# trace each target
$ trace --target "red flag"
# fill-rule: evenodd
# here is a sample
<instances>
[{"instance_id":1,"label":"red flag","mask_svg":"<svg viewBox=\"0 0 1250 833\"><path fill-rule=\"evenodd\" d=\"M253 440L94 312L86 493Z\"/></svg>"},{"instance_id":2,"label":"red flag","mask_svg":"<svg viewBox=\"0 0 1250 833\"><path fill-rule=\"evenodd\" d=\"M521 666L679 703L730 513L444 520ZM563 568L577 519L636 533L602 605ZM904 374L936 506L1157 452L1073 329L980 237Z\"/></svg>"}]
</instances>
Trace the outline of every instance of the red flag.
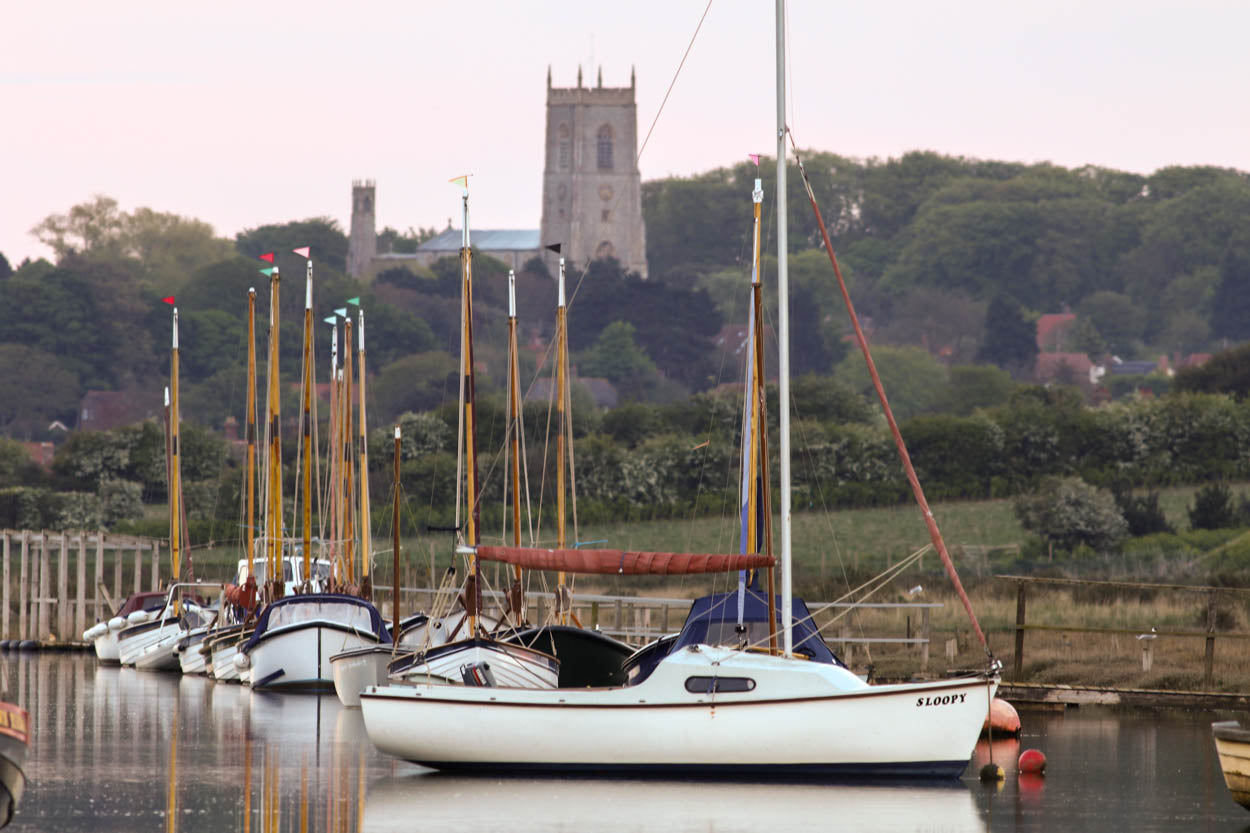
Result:
<instances>
[{"instance_id":1,"label":"red flag","mask_svg":"<svg viewBox=\"0 0 1250 833\"><path fill-rule=\"evenodd\" d=\"M175 296L170 295L161 299L165 303L171 305L175 304Z\"/></svg>"},{"instance_id":2,"label":"red flag","mask_svg":"<svg viewBox=\"0 0 1250 833\"><path fill-rule=\"evenodd\" d=\"M258 258L269 263L274 263L274 252L269 252L259 255Z\"/></svg>"}]
</instances>

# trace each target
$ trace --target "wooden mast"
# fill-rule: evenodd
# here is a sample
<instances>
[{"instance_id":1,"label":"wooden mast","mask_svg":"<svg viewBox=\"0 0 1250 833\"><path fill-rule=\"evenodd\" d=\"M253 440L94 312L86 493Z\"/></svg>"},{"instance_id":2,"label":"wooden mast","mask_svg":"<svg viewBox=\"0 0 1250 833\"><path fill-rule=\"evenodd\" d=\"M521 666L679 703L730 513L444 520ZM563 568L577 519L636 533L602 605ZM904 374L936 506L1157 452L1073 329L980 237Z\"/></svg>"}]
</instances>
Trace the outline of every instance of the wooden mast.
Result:
<instances>
[{"instance_id":1,"label":"wooden mast","mask_svg":"<svg viewBox=\"0 0 1250 833\"><path fill-rule=\"evenodd\" d=\"M462 194L462 241L461 254L462 276L462 329L461 370L464 382L463 416L465 429L467 525L467 541L471 548L480 544L480 519L478 501L479 486L477 465L475 385L472 322L472 262L470 238L467 179L464 179ZM469 584L466 600L470 621L469 639L476 638L478 633L480 586L480 566L475 556L469 555Z\"/></svg>"},{"instance_id":2,"label":"wooden mast","mask_svg":"<svg viewBox=\"0 0 1250 833\"><path fill-rule=\"evenodd\" d=\"M268 380L268 437L266 530L267 544L267 602L280 598L283 592L282 547L283 542L280 419L279 340L279 324L280 274L276 265L271 276L269 355L267 372Z\"/></svg>"},{"instance_id":3,"label":"wooden mast","mask_svg":"<svg viewBox=\"0 0 1250 833\"><path fill-rule=\"evenodd\" d=\"M313 382L312 342L313 338L312 300L313 262L308 258L306 276L306 299L304 315L303 347L301 453L303 471L302 488L302 514L303 578L304 592L311 591L312 535L312 418L311 413Z\"/></svg>"},{"instance_id":4,"label":"wooden mast","mask_svg":"<svg viewBox=\"0 0 1250 833\"><path fill-rule=\"evenodd\" d=\"M393 553L393 575L392 626L393 642L397 645L399 640L400 628L400 471L401 445L401 427L396 425L394 435L393 482L393 498L392 517L393 539L392 543Z\"/></svg>"},{"instance_id":5,"label":"wooden mast","mask_svg":"<svg viewBox=\"0 0 1250 833\"><path fill-rule=\"evenodd\" d=\"M340 458L338 442L339 430L339 413L338 328L337 315L332 320L330 383L329 436L327 445L329 466L328 501L330 550L335 584L346 584L347 580L339 553L338 532L341 527L339 520L340 490L339 478L340 466Z\"/></svg>"},{"instance_id":6,"label":"wooden mast","mask_svg":"<svg viewBox=\"0 0 1250 833\"><path fill-rule=\"evenodd\" d=\"M245 583L249 582L255 587L254 545L255 541L256 398L255 308L256 294L255 288L249 288L248 295L247 382L247 408L245 417L246 453L246 517L245 536L247 556L247 576Z\"/></svg>"},{"instance_id":7,"label":"wooden mast","mask_svg":"<svg viewBox=\"0 0 1250 833\"><path fill-rule=\"evenodd\" d=\"M556 350L557 450L557 549L566 549L566 505L565 468L566 450L565 445L567 412L566 407L568 382L567 327L565 285L565 259L562 255L559 260ZM564 625L568 624L567 583L566 571L557 571L556 606L557 624Z\"/></svg>"},{"instance_id":8,"label":"wooden mast","mask_svg":"<svg viewBox=\"0 0 1250 833\"><path fill-rule=\"evenodd\" d=\"M751 413L750 460L750 504L748 508L748 533L752 552L760 552L760 531L757 526L762 519L762 551L769 556L773 555L771 520L771 491L767 436L767 420L764 391L764 347L762 317L761 252L761 213L763 192L761 179L756 178L752 195L753 203L752 331L752 388L749 392ZM767 577L770 654L777 654L776 609L774 567L769 567Z\"/></svg>"},{"instance_id":9,"label":"wooden mast","mask_svg":"<svg viewBox=\"0 0 1250 833\"><path fill-rule=\"evenodd\" d=\"M358 341L358 419L357 450L359 473L358 477L359 489L359 517L361 545L360 550L360 561L362 572L360 591L362 598L370 599L372 595L371 572L372 546L370 524L370 506L369 495L365 384L366 378L364 312L362 308L359 312Z\"/></svg>"},{"instance_id":10,"label":"wooden mast","mask_svg":"<svg viewBox=\"0 0 1250 833\"><path fill-rule=\"evenodd\" d=\"M173 312L170 393L170 474L169 491L171 520L170 539L172 570L172 582L176 584L180 581L182 532L181 513L181 501L179 424L180 420L179 401L179 349L178 312L175 306ZM175 595L174 604L175 616L180 615L180 601Z\"/></svg>"},{"instance_id":11,"label":"wooden mast","mask_svg":"<svg viewBox=\"0 0 1250 833\"><path fill-rule=\"evenodd\" d=\"M509 409L509 423L511 434L511 460L513 544L517 547L521 546L520 465L521 395L520 391L515 283L515 272L509 269L509 354L510 358L508 387ZM514 573L516 608L513 612L518 626L525 621L525 605L522 581L522 567L514 564Z\"/></svg>"},{"instance_id":12,"label":"wooden mast","mask_svg":"<svg viewBox=\"0 0 1250 833\"><path fill-rule=\"evenodd\" d=\"M343 523L342 530L347 568L348 582L353 587L357 586L358 574L356 566L354 541L355 531L353 512L352 419L352 388L353 384L352 361L350 347L351 343L352 327L350 319L344 321L344 350L343 381L340 396L342 419L340 426L340 441L342 445L342 513Z\"/></svg>"}]
</instances>

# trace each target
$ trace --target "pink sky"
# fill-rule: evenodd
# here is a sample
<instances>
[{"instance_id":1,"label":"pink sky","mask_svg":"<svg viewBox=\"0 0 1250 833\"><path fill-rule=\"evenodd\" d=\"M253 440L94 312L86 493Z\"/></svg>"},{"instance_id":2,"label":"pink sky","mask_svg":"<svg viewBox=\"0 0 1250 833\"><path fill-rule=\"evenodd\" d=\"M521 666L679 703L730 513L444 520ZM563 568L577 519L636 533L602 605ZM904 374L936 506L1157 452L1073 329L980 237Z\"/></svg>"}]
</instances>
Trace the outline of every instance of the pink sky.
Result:
<instances>
[{"instance_id":1,"label":"pink sky","mask_svg":"<svg viewBox=\"0 0 1250 833\"><path fill-rule=\"evenodd\" d=\"M142 206L204 219L225 237L255 225L328 214L347 228L351 180L377 180L379 225L442 227L458 207L450 176L472 172L474 226L536 229L539 216L546 71L552 64L556 85L573 85L580 62L590 83L601 64L606 85L627 85L631 64L637 67L640 135L649 126L705 5L704 0L478 2L329 4L287 1L186 4L140 0L118 4L50 1L6 9L0 34L0 100L6 116L0 135L0 250L13 264L48 253L27 231L44 217L100 193L116 197L126 211ZM1097 165L1145 173L1169 164L1209 164L1250 170L1249 4L1238 2L918 2L861 3L797 0L791 5L792 127L800 145L860 157L890 157L915 148L981 158ZM640 164L644 179L696 173L774 149L772 3L716 0Z\"/></svg>"}]
</instances>

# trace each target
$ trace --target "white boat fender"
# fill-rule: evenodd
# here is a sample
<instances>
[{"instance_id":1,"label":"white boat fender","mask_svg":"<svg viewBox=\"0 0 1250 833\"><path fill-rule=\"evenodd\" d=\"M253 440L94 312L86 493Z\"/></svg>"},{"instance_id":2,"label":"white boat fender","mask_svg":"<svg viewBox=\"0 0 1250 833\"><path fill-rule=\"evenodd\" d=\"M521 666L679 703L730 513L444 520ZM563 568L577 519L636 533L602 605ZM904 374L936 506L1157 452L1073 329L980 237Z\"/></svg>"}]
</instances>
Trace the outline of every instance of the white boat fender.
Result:
<instances>
[{"instance_id":1,"label":"white boat fender","mask_svg":"<svg viewBox=\"0 0 1250 833\"><path fill-rule=\"evenodd\" d=\"M116 616L108 621L107 626L110 631L118 631L123 630L127 623L123 617Z\"/></svg>"},{"instance_id":2,"label":"white boat fender","mask_svg":"<svg viewBox=\"0 0 1250 833\"><path fill-rule=\"evenodd\" d=\"M106 624L102 623L97 623L83 633L83 641L93 641L100 636L108 632L108 628Z\"/></svg>"},{"instance_id":3,"label":"white boat fender","mask_svg":"<svg viewBox=\"0 0 1250 833\"><path fill-rule=\"evenodd\" d=\"M237 669L241 671L245 670L250 667L250 657L246 654L238 651L233 658L233 662Z\"/></svg>"},{"instance_id":4,"label":"white boat fender","mask_svg":"<svg viewBox=\"0 0 1250 833\"><path fill-rule=\"evenodd\" d=\"M135 611L128 615L127 620L129 624L139 624L149 620L149 615L147 611L140 611Z\"/></svg>"}]
</instances>

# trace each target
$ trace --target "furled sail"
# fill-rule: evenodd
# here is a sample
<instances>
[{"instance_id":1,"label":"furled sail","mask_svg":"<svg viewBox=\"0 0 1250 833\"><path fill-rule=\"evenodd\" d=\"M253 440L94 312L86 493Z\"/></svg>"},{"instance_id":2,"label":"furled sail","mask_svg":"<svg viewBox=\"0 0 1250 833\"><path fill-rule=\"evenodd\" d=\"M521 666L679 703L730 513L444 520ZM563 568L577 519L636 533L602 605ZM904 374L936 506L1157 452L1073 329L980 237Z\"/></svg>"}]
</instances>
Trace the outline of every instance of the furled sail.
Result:
<instances>
[{"instance_id":1,"label":"furled sail","mask_svg":"<svg viewBox=\"0 0 1250 833\"><path fill-rule=\"evenodd\" d=\"M668 575L722 572L771 567L775 562L774 556L757 554L725 554L629 551L606 549L546 549L490 546L475 547L479 560L497 561L537 570L557 570L587 574Z\"/></svg>"}]
</instances>

